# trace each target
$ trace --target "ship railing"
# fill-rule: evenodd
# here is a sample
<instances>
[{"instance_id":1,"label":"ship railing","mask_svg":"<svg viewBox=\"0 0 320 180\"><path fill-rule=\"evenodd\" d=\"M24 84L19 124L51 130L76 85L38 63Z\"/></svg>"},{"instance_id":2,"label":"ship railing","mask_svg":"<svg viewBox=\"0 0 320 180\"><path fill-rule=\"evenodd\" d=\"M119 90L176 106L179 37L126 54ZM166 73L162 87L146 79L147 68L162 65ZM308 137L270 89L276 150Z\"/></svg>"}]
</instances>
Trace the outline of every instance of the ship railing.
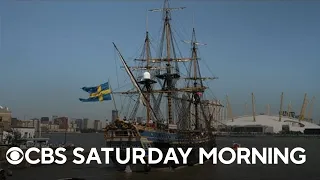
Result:
<instances>
[{"instance_id":1,"label":"ship railing","mask_svg":"<svg viewBox=\"0 0 320 180\"><path fill-rule=\"evenodd\" d=\"M139 137L139 133L138 132L134 130L130 130L126 129L127 130L110 130L105 133L105 137L106 139L119 138L129 138L127 137L132 138Z\"/></svg>"},{"instance_id":2,"label":"ship railing","mask_svg":"<svg viewBox=\"0 0 320 180\"><path fill-rule=\"evenodd\" d=\"M137 130L143 130L154 131L157 129L154 127L140 125L134 125Z\"/></svg>"}]
</instances>

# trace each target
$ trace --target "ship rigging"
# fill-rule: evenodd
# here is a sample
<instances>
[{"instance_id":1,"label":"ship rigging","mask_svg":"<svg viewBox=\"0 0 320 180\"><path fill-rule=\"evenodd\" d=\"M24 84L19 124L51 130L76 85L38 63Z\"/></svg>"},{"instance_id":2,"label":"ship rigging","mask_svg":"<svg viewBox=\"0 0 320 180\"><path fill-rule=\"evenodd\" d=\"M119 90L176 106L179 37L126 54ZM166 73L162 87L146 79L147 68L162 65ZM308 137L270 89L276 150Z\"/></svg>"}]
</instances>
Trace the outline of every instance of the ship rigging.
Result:
<instances>
[{"instance_id":1,"label":"ship rigging","mask_svg":"<svg viewBox=\"0 0 320 180\"><path fill-rule=\"evenodd\" d=\"M191 57L178 57L177 49L178 49L176 40L172 31L172 27L170 23L171 19L171 11L182 10L186 7L174 8L170 8L168 0L166 0L163 8L149 10L149 12L163 12L163 22L162 33L160 38L158 56L157 58L152 58L151 49L150 33L146 30L143 49L140 57L133 60L138 63L138 66L130 66L126 71L130 76L131 81L136 78L136 82L132 82L135 86L134 90L113 93L116 94L129 95L130 99L134 97L131 95L138 95L137 101L135 98L134 106L130 105L133 108L123 108L127 110L130 109L126 114L127 119L132 121L136 120L138 110L142 104L145 112L146 126L150 126L150 122L154 122L166 125L167 130L171 127L178 125L180 129L189 130L197 130L201 129L200 119L210 126L212 119L208 118L213 112L208 113L204 111L206 105L216 106L219 104L210 103L207 101L203 101L204 93L207 88L202 81L217 79L216 77L202 77L199 64L198 49L198 45L207 45L196 41L196 37L195 28L192 29L192 37L191 41L182 41L191 44ZM117 47L115 48L121 60L125 61ZM185 67L185 71L181 70L181 63ZM141 94L137 88L138 86L141 90ZM135 77L133 72L137 72ZM184 76L180 75L185 72Z\"/></svg>"},{"instance_id":2,"label":"ship rigging","mask_svg":"<svg viewBox=\"0 0 320 180\"><path fill-rule=\"evenodd\" d=\"M175 8L170 8L168 0L165 0L163 8L148 10L151 12L163 12L163 17L162 31L159 43L160 48L157 55L153 57L151 53L151 45L150 34L147 29L145 36L143 50L140 57L133 60L140 65L133 67L128 65L117 46L113 43L115 49L119 57L123 67L130 79L133 89L120 92L113 91L112 94L127 95L136 102L133 106L127 102L129 118L124 117L119 117L116 121L107 126L105 134L106 146L114 148L119 147L123 149L122 153L125 157L124 147L141 147L145 149L149 147L155 147L160 149L164 154L171 147L176 148L180 147L184 149L193 148L187 164L192 165L198 162L198 154L199 147L209 150L216 146L215 138L211 124L214 119L215 107L220 105L205 99L205 93L209 86L204 86L204 81L209 80L216 79L216 77L203 77L200 69L198 53L198 46L203 44L197 42L196 37L195 28L193 28L191 41L183 41L191 44L191 57L183 57L181 53L177 53L178 49L170 21L172 20L171 13L173 11L186 9L185 7ZM137 123L137 113L140 106L146 118L146 123ZM115 154L110 157L119 169L123 170L134 165L130 162L125 165L119 164L115 159ZM153 167L164 166L176 167L182 165L173 163L169 164L163 163L159 163Z\"/></svg>"}]
</instances>

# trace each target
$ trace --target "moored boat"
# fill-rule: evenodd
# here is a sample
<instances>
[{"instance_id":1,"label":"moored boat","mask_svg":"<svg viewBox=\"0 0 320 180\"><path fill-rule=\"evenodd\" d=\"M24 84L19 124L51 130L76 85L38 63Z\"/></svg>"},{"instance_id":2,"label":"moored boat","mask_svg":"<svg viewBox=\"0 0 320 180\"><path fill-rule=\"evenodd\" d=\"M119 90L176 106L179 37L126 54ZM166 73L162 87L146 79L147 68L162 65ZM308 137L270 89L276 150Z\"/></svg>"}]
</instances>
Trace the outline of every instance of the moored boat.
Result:
<instances>
[{"instance_id":1,"label":"moored boat","mask_svg":"<svg viewBox=\"0 0 320 180\"><path fill-rule=\"evenodd\" d=\"M236 150L235 151L240 147L241 147L241 144L237 143L234 142L232 145L232 149Z\"/></svg>"}]
</instances>

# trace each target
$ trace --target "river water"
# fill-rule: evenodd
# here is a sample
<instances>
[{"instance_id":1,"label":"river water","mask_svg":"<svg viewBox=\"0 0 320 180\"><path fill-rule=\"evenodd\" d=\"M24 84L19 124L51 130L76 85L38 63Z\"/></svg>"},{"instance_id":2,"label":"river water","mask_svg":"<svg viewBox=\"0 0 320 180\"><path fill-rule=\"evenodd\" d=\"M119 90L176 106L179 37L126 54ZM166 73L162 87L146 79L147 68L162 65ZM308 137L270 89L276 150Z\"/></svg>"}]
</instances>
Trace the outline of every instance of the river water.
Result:
<instances>
[{"instance_id":1,"label":"river water","mask_svg":"<svg viewBox=\"0 0 320 180\"><path fill-rule=\"evenodd\" d=\"M100 165L93 163L89 165L75 165L70 162L64 165L53 165L33 167L20 170L14 170L13 176L8 179L17 180L56 180L60 178L73 177L81 177L90 180L104 180L109 179L114 180L122 180L126 179L139 180L192 180L196 179L232 180L293 180L320 180L320 168L319 164L320 160L320 139L314 138L281 137L237 138L225 138L221 137L217 139L218 146L223 147L231 145L233 141L239 142L243 146L248 148L253 147L259 148L266 147L275 147L282 148L287 147L291 148L298 147L303 147L306 151L307 160L305 164L301 165L296 165L292 164L287 165L283 164L281 160L278 165L266 165L260 164L254 165L236 164L226 165L220 164L214 165L209 161L207 164L183 168L173 171L167 169L148 172L150 173L131 173L117 172L109 165ZM87 148L95 147L99 148L104 146L103 134L89 133L91 134L67 134L67 140L86 149ZM57 143L64 141L64 134L51 134L49 135L43 135L51 138L52 142ZM103 154L100 159L104 159Z\"/></svg>"}]
</instances>

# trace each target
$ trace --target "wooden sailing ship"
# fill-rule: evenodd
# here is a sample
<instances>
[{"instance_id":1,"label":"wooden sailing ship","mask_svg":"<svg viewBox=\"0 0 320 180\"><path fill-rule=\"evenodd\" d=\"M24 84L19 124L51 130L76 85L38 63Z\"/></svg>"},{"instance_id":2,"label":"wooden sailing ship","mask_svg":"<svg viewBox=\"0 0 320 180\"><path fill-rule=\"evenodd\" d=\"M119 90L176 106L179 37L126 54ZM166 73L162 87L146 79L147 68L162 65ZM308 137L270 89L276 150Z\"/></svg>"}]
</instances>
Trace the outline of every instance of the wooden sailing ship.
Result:
<instances>
[{"instance_id":1,"label":"wooden sailing ship","mask_svg":"<svg viewBox=\"0 0 320 180\"><path fill-rule=\"evenodd\" d=\"M130 95L137 95L134 106L130 105L131 109L130 118L118 117L116 121L106 126L105 136L106 146L115 148L120 147L124 151L121 155L121 159L125 159L125 148L130 147L141 147L146 149L149 147L155 147L161 149L163 153L166 153L169 147L193 148L188 160L188 165L193 165L197 163L198 159L198 154L197 150L200 146L208 151L217 146L211 123L213 121L214 106L220 106L204 99L206 88L204 85L204 80L216 79L213 77L202 77L200 71L198 52L198 45L201 45L196 40L195 29L192 30L191 50L192 54L189 58L178 58L177 56L172 29L170 22L171 18L171 11L185 9L183 8L170 8L167 0L165 0L164 7L160 9L154 9L149 11L159 11L163 12L163 32L160 43L160 55L156 58L152 58L150 48L150 40L148 30L146 33L144 44L144 49L141 58L134 59L141 64L136 67L129 67L115 44L113 45L118 53L123 66L131 81L135 89L123 92L113 92L113 94ZM142 104L146 118L146 123L137 123L136 119L137 109ZM169 161L169 164L160 163L156 165L147 166L146 170L150 170L150 167L170 167L174 168L183 164L181 160L178 164ZM111 158L114 163L119 169L124 170L131 162L126 165L120 165L116 160L115 154L111 154ZM186 71L181 71L181 64L187 66ZM208 110L209 104L213 109ZM134 75L134 71L139 73ZM186 72L186 75L181 75Z\"/></svg>"}]
</instances>

